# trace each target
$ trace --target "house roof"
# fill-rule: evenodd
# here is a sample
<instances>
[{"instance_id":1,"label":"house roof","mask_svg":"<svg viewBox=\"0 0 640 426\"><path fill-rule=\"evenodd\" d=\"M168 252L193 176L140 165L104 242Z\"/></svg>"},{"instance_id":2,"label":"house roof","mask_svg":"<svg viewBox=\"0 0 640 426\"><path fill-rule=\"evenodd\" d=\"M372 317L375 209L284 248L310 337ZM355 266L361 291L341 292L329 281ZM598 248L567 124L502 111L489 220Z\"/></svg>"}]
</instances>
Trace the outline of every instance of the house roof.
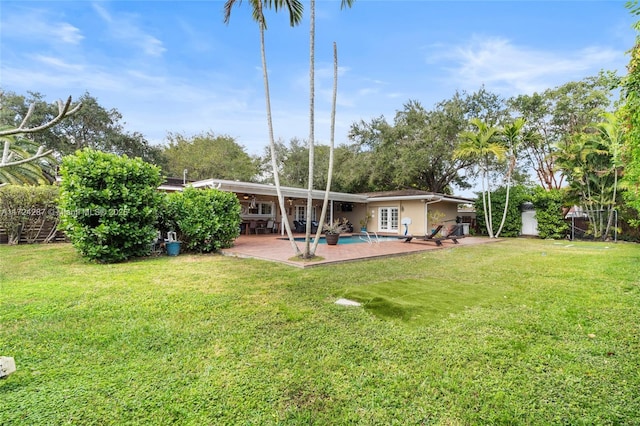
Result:
<instances>
[{"instance_id":1,"label":"house roof","mask_svg":"<svg viewBox=\"0 0 640 426\"><path fill-rule=\"evenodd\" d=\"M409 190L377 192L353 194L330 191L329 198L334 201L358 203L363 203L379 201L398 201L411 200L434 201L446 201L460 203L471 203L476 200L449 195L411 189ZM272 196L277 196L276 187L273 185L217 179L208 179L190 183L194 188L214 188L230 192ZM282 194L285 198L307 198L308 189L283 186L280 186ZM312 199L324 199L325 192L322 190L312 190Z\"/></svg>"},{"instance_id":2,"label":"house roof","mask_svg":"<svg viewBox=\"0 0 640 426\"><path fill-rule=\"evenodd\" d=\"M365 193L369 202L378 201L406 201L410 200L433 201L444 201L460 203L472 203L476 200L468 198L414 189L408 189L404 190L386 191Z\"/></svg>"}]
</instances>

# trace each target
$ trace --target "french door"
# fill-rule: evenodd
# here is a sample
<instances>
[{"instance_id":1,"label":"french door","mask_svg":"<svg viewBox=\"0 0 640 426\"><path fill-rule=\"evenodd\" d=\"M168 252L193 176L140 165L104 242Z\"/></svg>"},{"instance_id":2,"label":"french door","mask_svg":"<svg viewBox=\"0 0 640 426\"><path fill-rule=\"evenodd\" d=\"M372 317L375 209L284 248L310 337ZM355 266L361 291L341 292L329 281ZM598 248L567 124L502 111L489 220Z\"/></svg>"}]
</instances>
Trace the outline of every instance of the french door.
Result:
<instances>
[{"instance_id":1,"label":"french door","mask_svg":"<svg viewBox=\"0 0 640 426\"><path fill-rule=\"evenodd\" d=\"M397 207L380 207L378 210L378 230L384 232L397 232L399 224L399 211Z\"/></svg>"}]
</instances>

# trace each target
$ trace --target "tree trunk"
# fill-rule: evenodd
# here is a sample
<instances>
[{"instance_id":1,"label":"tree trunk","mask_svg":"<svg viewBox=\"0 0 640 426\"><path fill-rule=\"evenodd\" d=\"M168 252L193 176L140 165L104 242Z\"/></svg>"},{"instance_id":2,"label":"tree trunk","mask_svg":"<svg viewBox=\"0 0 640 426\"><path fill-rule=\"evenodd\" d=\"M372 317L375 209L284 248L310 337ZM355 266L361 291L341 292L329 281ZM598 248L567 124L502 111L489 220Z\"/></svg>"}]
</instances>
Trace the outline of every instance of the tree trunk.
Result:
<instances>
[{"instance_id":1,"label":"tree trunk","mask_svg":"<svg viewBox=\"0 0 640 426\"><path fill-rule=\"evenodd\" d=\"M270 95L266 56L266 52L264 38L264 25L260 24L261 53L266 104L271 160L275 185L283 224L295 255L300 255L301 252L296 243L290 227L288 216L283 196L281 191L277 164L275 142L273 128L270 100ZM261 5L257 6L261 8L262 2L257 2Z\"/></svg>"},{"instance_id":2,"label":"tree trunk","mask_svg":"<svg viewBox=\"0 0 640 426\"><path fill-rule=\"evenodd\" d=\"M335 119L336 115L337 93L338 67L337 46L335 42L333 43L334 59L334 76L332 102L331 120L330 141L329 161L328 170L327 181L321 214L318 228L316 232L316 236L311 253L314 256L316 251L322 231L323 224L325 223L326 215L329 199L329 193L331 188L334 156L335 132Z\"/></svg>"},{"instance_id":3,"label":"tree trunk","mask_svg":"<svg viewBox=\"0 0 640 426\"><path fill-rule=\"evenodd\" d=\"M309 110L309 140L308 142L309 156L308 191L307 197L306 226L304 258L309 258L313 256L310 245L310 241L312 225L312 214L313 202L312 197L314 170L314 149L315 127L314 116L315 110L314 106L315 102L315 65L314 61L315 47L315 0L310 0L310 66L309 77L310 87Z\"/></svg>"}]
</instances>

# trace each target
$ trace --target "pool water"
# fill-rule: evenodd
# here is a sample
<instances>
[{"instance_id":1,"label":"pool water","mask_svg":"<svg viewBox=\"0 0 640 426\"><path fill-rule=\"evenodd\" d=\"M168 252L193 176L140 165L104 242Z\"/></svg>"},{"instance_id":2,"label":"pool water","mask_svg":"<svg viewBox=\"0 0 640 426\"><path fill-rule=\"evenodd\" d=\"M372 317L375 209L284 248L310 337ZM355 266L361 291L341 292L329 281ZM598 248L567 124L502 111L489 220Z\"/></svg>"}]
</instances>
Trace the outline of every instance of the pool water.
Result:
<instances>
[{"instance_id":1,"label":"pool water","mask_svg":"<svg viewBox=\"0 0 640 426\"><path fill-rule=\"evenodd\" d=\"M340 236L338 244L351 244L368 243L367 236L355 235L350 235ZM395 241L399 241L399 236L377 236L379 242ZM298 242L304 242L306 238L302 237L295 237L294 240ZM326 244L326 240L325 237L321 237L319 243L320 244ZM376 237L372 236L371 238L374 243L376 242ZM311 241L313 242L314 238L312 235ZM288 238L282 238L280 239L288 240Z\"/></svg>"}]
</instances>

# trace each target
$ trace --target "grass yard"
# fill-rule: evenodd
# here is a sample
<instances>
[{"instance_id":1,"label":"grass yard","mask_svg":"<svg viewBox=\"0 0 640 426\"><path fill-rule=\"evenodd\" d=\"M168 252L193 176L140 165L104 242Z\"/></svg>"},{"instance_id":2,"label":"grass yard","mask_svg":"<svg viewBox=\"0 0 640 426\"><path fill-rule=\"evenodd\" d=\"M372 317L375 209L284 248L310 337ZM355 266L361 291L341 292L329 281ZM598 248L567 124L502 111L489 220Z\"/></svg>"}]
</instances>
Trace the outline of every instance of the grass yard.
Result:
<instances>
[{"instance_id":1,"label":"grass yard","mask_svg":"<svg viewBox=\"0 0 640 426\"><path fill-rule=\"evenodd\" d=\"M517 240L448 249L406 256L302 270L273 263L212 255L165 257L114 265L97 265L81 260L70 245L0 246L0 355L15 357L18 371L0 383L0 425L113 425L346 424L379 425L404 424L465 425L509 424L624 425L640 424L640 245ZM362 301L363 307L342 307L333 302L341 297Z\"/></svg>"}]
</instances>

